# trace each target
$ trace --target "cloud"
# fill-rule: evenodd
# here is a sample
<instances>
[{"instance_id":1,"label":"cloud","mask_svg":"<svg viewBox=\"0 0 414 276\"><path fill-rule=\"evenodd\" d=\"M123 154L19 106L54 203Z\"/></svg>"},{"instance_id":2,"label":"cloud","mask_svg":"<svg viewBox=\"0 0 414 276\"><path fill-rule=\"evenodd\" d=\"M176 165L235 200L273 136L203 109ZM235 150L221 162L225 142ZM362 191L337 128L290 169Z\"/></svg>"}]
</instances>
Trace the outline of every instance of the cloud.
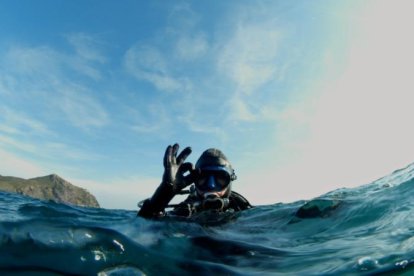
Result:
<instances>
[{"instance_id":1,"label":"cloud","mask_svg":"<svg viewBox=\"0 0 414 276\"><path fill-rule=\"evenodd\" d=\"M206 33L199 28L200 15L194 11L189 3L180 3L173 5L168 16L166 26L158 31L155 35L144 41L140 41L128 49L124 56L124 67L126 71L137 79L151 83L157 89L161 91L172 92L189 92L192 88L194 83L189 75L193 75L194 71L198 71L200 64L196 63L202 61L206 57L210 47Z\"/></svg>"},{"instance_id":2,"label":"cloud","mask_svg":"<svg viewBox=\"0 0 414 276\"><path fill-rule=\"evenodd\" d=\"M167 31L170 32L189 32L195 29L200 19L200 15L194 11L189 3L176 3L172 8L168 16Z\"/></svg>"},{"instance_id":3,"label":"cloud","mask_svg":"<svg viewBox=\"0 0 414 276\"><path fill-rule=\"evenodd\" d=\"M8 136L0 135L0 144L9 146L24 152L35 153L37 150L36 146L31 143L26 143L18 141Z\"/></svg>"},{"instance_id":4,"label":"cloud","mask_svg":"<svg viewBox=\"0 0 414 276\"><path fill-rule=\"evenodd\" d=\"M337 59L347 58L344 65L333 63L325 68L326 76L315 78L318 83L314 83L302 96L302 102L291 103L279 113L269 114L277 118L275 142L276 148L269 151L260 170L253 170L240 177L240 190L252 195L254 200L270 203L272 199L287 201L318 196L337 187L351 187L368 183L395 170L413 162L414 153L413 149L414 133L410 127L414 112L412 108L414 85L410 74L414 58L414 41L407 35L414 22L410 12L413 5L411 1L401 1L398 5L385 1L372 1L362 10L352 10L352 17L348 17L347 26L351 31L346 45L334 50ZM256 190L250 187L252 182L259 183L269 183ZM260 193L265 194L262 199Z\"/></svg>"},{"instance_id":5,"label":"cloud","mask_svg":"<svg viewBox=\"0 0 414 276\"><path fill-rule=\"evenodd\" d=\"M94 89L97 80L102 78L101 66L107 61L100 51L100 45L90 36L83 34L66 36L75 51L44 45L29 46L20 44L14 44L0 53L0 92L1 96L0 111L0 173L21 177L33 177L54 172L58 173L64 171L69 175L74 174L84 173L85 168L81 169L76 166L92 161L102 161L105 157L95 152L91 152L87 138L83 134L91 134L96 130L110 124L110 116L101 100L104 96Z\"/></svg>"},{"instance_id":6,"label":"cloud","mask_svg":"<svg viewBox=\"0 0 414 276\"><path fill-rule=\"evenodd\" d=\"M255 121L261 117L261 108L270 104L276 96L274 93L269 97L264 98L257 95L263 95L263 89L268 85L277 81L281 83L285 68L286 57L280 57L280 46L283 42L282 37L282 30L268 17L262 17L260 21L250 21L241 15L234 25L234 29L230 30L226 30L227 34L224 41L219 44L217 55L216 66L218 72L226 81L232 85L229 94L227 102L231 112L228 119L233 122L251 122Z\"/></svg>"},{"instance_id":7,"label":"cloud","mask_svg":"<svg viewBox=\"0 0 414 276\"><path fill-rule=\"evenodd\" d=\"M138 44L128 49L124 57L124 65L128 73L140 80L148 81L155 86L158 90L170 92L175 91L181 91L185 89L185 83L181 80L172 77L170 71L169 73L168 65L164 57L159 50L154 47L139 45Z\"/></svg>"},{"instance_id":8,"label":"cloud","mask_svg":"<svg viewBox=\"0 0 414 276\"><path fill-rule=\"evenodd\" d=\"M106 57L100 53L101 43L94 36L81 33L73 33L66 36L68 43L73 46L76 54L68 53L46 45L30 47L18 45L14 45L10 47L4 58L0 67L3 65L3 70L24 76L34 77L35 76L52 81L55 79L61 79L68 76L80 75L89 77L94 80L99 80L102 76L100 66L106 62Z\"/></svg>"},{"instance_id":9,"label":"cloud","mask_svg":"<svg viewBox=\"0 0 414 276\"><path fill-rule=\"evenodd\" d=\"M197 118L194 115L193 111L190 111L178 118L182 124L186 126L187 129L194 133L202 134L206 134L210 137L214 137L214 139L217 139L224 140L227 138L226 129L225 129L219 124L214 123L209 121L202 118Z\"/></svg>"},{"instance_id":10,"label":"cloud","mask_svg":"<svg viewBox=\"0 0 414 276\"><path fill-rule=\"evenodd\" d=\"M149 104L139 108L129 109L128 113L130 118L132 118L131 129L136 132L141 133L147 134L151 133L155 133L159 131L165 132L169 132L169 127L170 119L168 115L166 110L159 104Z\"/></svg>"},{"instance_id":11,"label":"cloud","mask_svg":"<svg viewBox=\"0 0 414 276\"><path fill-rule=\"evenodd\" d=\"M86 130L92 127L103 127L109 123L109 116L105 109L98 101L99 100L87 95L90 94L88 90L81 86L65 85L64 84L56 86L56 87L60 97L54 97L54 103L66 116L73 125L82 129Z\"/></svg>"},{"instance_id":12,"label":"cloud","mask_svg":"<svg viewBox=\"0 0 414 276\"><path fill-rule=\"evenodd\" d=\"M209 48L209 45L205 35L202 33L191 35L181 35L178 39L176 43L176 50L177 54L182 60L187 61L192 61L200 58L204 56L207 52Z\"/></svg>"},{"instance_id":13,"label":"cloud","mask_svg":"<svg viewBox=\"0 0 414 276\"><path fill-rule=\"evenodd\" d=\"M201 15L193 10L189 3L179 3L172 8L168 18L167 26L162 40L165 41L166 37L171 40L171 44L173 45L173 52L170 57L176 61L174 62L194 62L206 56L210 47L206 32L200 26Z\"/></svg>"},{"instance_id":14,"label":"cloud","mask_svg":"<svg viewBox=\"0 0 414 276\"><path fill-rule=\"evenodd\" d=\"M30 178L46 174L46 171L42 168L23 158L17 156L0 148L0 171L2 175L15 176L26 178Z\"/></svg>"},{"instance_id":15,"label":"cloud","mask_svg":"<svg viewBox=\"0 0 414 276\"><path fill-rule=\"evenodd\" d=\"M108 60L101 52L102 45L103 43L94 36L88 34L82 33L72 33L65 36L68 41L74 48L76 55L67 56L65 59L69 66L73 68L77 72L89 77L95 80L101 80L102 76L99 65L103 64Z\"/></svg>"},{"instance_id":16,"label":"cloud","mask_svg":"<svg viewBox=\"0 0 414 276\"><path fill-rule=\"evenodd\" d=\"M368 183L399 168L413 162L413 150L414 132L411 127L414 110L411 106L414 101L412 75L414 41L408 35L414 20L410 14L414 4L409 1L402 1L397 5L384 1L371 1L361 13L358 9L336 10L344 25L335 27L350 32L343 36L340 45L328 41L331 37L320 36L311 42L320 43L317 47L300 49L290 46L298 40L289 40L290 33L271 21L239 20L233 32L226 28L227 39L221 41L216 66L218 72L234 85L226 97L227 106L231 107L228 119L234 122L243 122L246 129L253 129L255 134L250 141L243 141L243 159L235 161L238 178L233 187L254 203L260 204L291 201L315 197L339 187L351 187ZM322 57L330 54L330 63L315 61L315 57ZM278 103L276 94L279 87L285 88L284 95ZM263 124L267 141L261 144L261 128ZM292 80L296 75L295 85L282 82ZM285 66L296 66L291 70ZM308 53L309 49L318 53Z\"/></svg>"},{"instance_id":17,"label":"cloud","mask_svg":"<svg viewBox=\"0 0 414 276\"><path fill-rule=\"evenodd\" d=\"M61 72L61 68L63 56L62 56L52 48L45 46L31 47L33 48L18 46L12 46L6 54L1 65L4 74L8 75L10 80L10 72L17 74L23 77L32 76L41 77L50 81L56 75Z\"/></svg>"},{"instance_id":18,"label":"cloud","mask_svg":"<svg viewBox=\"0 0 414 276\"><path fill-rule=\"evenodd\" d=\"M0 106L0 113L2 114L2 118L0 120L0 131L12 134L23 134L32 133L42 135L54 135L52 131L42 122L38 120L34 119L23 113L9 108L5 106Z\"/></svg>"},{"instance_id":19,"label":"cloud","mask_svg":"<svg viewBox=\"0 0 414 276\"><path fill-rule=\"evenodd\" d=\"M161 178L150 178L137 175L134 176L130 176L123 178L119 178L103 181L99 181L92 179L78 179L80 178L67 179L73 184L85 188L94 195L95 195L102 208L118 209L138 210L137 203L147 198L151 197L158 186Z\"/></svg>"},{"instance_id":20,"label":"cloud","mask_svg":"<svg viewBox=\"0 0 414 276\"><path fill-rule=\"evenodd\" d=\"M237 92L245 94L250 94L263 85L273 80L276 76L278 65L277 61L278 55L278 47L280 43L281 34L274 24L266 23L254 23L240 22L228 41L224 45L218 57L217 65L219 70L225 74L236 86Z\"/></svg>"},{"instance_id":21,"label":"cloud","mask_svg":"<svg viewBox=\"0 0 414 276\"><path fill-rule=\"evenodd\" d=\"M15 83L14 85L15 80L6 75L0 75L0 95L2 95L4 97L12 95L12 90L9 88L11 87L15 85Z\"/></svg>"},{"instance_id":22,"label":"cloud","mask_svg":"<svg viewBox=\"0 0 414 276\"><path fill-rule=\"evenodd\" d=\"M236 122L241 121L248 122L252 122L256 120L258 116L257 115L259 114L254 114L250 107L250 106L247 99L240 95L235 95L231 101L230 99L230 106L229 108L230 112L228 120Z\"/></svg>"},{"instance_id":23,"label":"cloud","mask_svg":"<svg viewBox=\"0 0 414 276\"><path fill-rule=\"evenodd\" d=\"M70 145L59 142L50 141L42 143L41 146L36 147L41 148L42 152L38 151L38 156L44 155L44 157L54 157L58 159L65 159L63 160L69 159L79 161L90 160L92 161L101 160L105 158L104 156L99 154L80 149Z\"/></svg>"},{"instance_id":24,"label":"cloud","mask_svg":"<svg viewBox=\"0 0 414 276\"><path fill-rule=\"evenodd\" d=\"M77 54L80 58L90 61L101 63L106 63L106 57L100 53L99 48L96 46L102 44L96 37L83 33L72 33L67 35L66 36L68 42L74 47Z\"/></svg>"},{"instance_id":25,"label":"cloud","mask_svg":"<svg viewBox=\"0 0 414 276\"><path fill-rule=\"evenodd\" d=\"M18 99L31 98L30 110L37 109L39 112L37 117L60 119L55 115L63 113L68 120L75 126L85 130L92 127L102 127L109 123L109 116L104 108L93 94L88 88L89 84L87 81L81 81L74 75L74 71L79 72L79 66L85 66L94 72L98 70L89 64L89 60L102 60L100 56L95 57L92 54L84 53L85 49L79 50L83 53L74 56L63 53L46 46L34 47L31 48L27 47L16 46L9 49L5 56L5 62L0 64L1 72L3 76L0 83L0 87L5 87L5 91L13 91L13 93L8 93L5 100L14 101ZM31 124L33 129L37 125L37 131L43 131L39 128L44 128L45 124L33 120L29 121L26 117L26 124ZM13 117L9 111L9 117ZM53 113L52 117L49 113Z\"/></svg>"},{"instance_id":26,"label":"cloud","mask_svg":"<svg viewBox=\"0 0 414 276\"><path fill-rule=\"evenodd\" d=\"M12 149L21 153L26 154L28 153L35 156L41 160L46 160L45 162L52 160L56 160L63 161L69 159L78 161L89 160L99 160L105 157L94 153L88 152L61 142L56 142L51 139L42 138L41 140L37 140L33 141L33 136L11 135L0 135L0 144L3 148L8 149Z\"/></svg>"},{"instance_id":27,"label":"cloud","mask_svg":"<svg viewBox=\"0 0 414 276\"><path fill-rule=\"evenodd\" d=\"M311 122L314 150L323 149L325 155L329 149L339 155L356 169L359 165L371 170L378 168L384 169L391 166L401 166L401 160L408 163L413 153L411 149L414 133L407 125L411 124L410 120L414 117L414 112L410 105L414 100L413 92L414 86L410 73L414 58L412 51L414 45L414 41L407 36L411 25L414 21L408 11L414 5L409 1L403 2L399 5L394 5L385 1L372 1L369 6L356 16L352 23L356 26L350 45L347 63L345 69L337 79L327 85L324 91L319 96L319 101L315 108L316 112Z\"/></svg>"}]
</instances>

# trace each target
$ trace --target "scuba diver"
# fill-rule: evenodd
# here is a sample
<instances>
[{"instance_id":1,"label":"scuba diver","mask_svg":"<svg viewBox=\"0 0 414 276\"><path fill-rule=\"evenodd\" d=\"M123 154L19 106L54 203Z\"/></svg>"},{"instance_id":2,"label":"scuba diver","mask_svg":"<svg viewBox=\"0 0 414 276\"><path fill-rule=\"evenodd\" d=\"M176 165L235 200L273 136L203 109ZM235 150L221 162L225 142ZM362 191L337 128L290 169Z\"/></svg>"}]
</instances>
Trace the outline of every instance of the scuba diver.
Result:
<instances>
[{"instance_id":1,"label":"scuba diver","mask_svg":"<svg viewBox=\"0 0 414 276\"><path fill-rule=\"evenodd\" d=\"M234 170L224 154L220 150L211 148L204 151L194 166L189 162L184 162L186 158L192 153L191 147L187 147L178 155L179 145L175 144L167 147L164 157L164 172L161 183L151 198L145 200L139 204L140 208L138 215L145 218L157 218L169 215L184 217L190 217L194 214L208 210L215 212L224 212L230 210L239 211L251 208L252 206L244 197L232 190L232 181L236 180L236 176ZM182 203L175 205L168 205L174 196L178 194L185 194L189 192L189 196ZM174 208L167 213L164 208ZM190 185L189 191L182 190Z\"/></svg>"}]
</instances>

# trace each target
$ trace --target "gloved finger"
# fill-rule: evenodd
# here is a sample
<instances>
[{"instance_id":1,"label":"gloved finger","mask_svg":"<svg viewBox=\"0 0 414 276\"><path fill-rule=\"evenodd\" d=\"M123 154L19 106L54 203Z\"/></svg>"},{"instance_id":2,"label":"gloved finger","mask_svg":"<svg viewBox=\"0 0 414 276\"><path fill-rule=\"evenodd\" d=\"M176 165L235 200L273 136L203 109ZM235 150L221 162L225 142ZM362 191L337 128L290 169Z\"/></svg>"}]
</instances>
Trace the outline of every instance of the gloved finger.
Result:
<instances>
[{"instance_id":1,"label":"gloved finger","mask_svg":"<svg viewBox=\"0 0 414 276\"><path fill-rule=\"evenodd\" d=\"M169 168L171 166L172 152L172 147L170 144L166 149L163 162L165 168Z\"/></svg>"},{"instance_id":2,"label":"gloved finger","mask_svg":"<svg viewBox=\"0 0 414 276\"><path fill-rule=\"evenodd\" d=\"M187 186L193 183L195 183L194 182L196 178L195 176L196 176L193 163L187 162L185 163L184 163L180 166L179 171L180 175L183 176L183 181L185 184ZM187 171L188 173L188 174L184 176L184 175Z\"/></svg>"},{"instance_id":3,"label":"gloved finger","mask_svg":"<svg viewBox=\"0 0 414 276\"><path fill-rule=\"evenodd\" d=\"M188 162L187 162L185 163L184 163L179 167L178 172L180 175L184 175L187 172L191 172L193 170L193 166L194 167L192 163Z\"/></svg>"},{"instance_id":4,"label":"gloved finger","mask_svg":"<svg viewBox=\"0 0 414 276\"><path fill-rule=\"evenodd\" d=\"M184 177L183 181L189 185L196 182L196 181L199 177L199 171L196 169L192 169L189 174Z\"/></svg>"},{"instance_id":5,"label":"gloved finger","mask_svg":"<svg viewBox=\"0 0 414 276\"><path fill-rule=\"evenodd\" d=\"M177 143L176 142L173 146L172 150L171 161L174 164L176 164L176 159L179 148L179 144Z\"/></svg>"},{"instance_id":6,"label":"gloved finger","mask_svg":"<svg viewBox=\"0 0 414 276\"><path fill-rule=\"evenodd\" d=\"M192 151L191 147L187 147L178 155L177 160L177 164L180 165L182 164L191 153Z\"/></svg>"}]
</instances>

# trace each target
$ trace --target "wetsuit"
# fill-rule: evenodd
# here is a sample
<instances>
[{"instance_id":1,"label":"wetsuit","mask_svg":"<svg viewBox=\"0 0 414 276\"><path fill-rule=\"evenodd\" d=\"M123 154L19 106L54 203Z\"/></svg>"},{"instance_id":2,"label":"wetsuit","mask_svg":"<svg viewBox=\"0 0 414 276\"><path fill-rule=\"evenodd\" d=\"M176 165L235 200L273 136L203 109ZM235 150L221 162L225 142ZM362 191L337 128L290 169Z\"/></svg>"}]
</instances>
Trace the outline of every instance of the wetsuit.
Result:
<instances>
[{"instance_id":1,"label":"wetsuit","mask_svg":"<svg viewBox=\"0 0 414 276\"><path fill-rule=\"evenodd\" d=\"M148 199L144 201L142 206L137 215L146 218L158 218L167 215L179 216L184 217L190 217L195 214L210 209L204 205L202 200L200 200L198 196L194 194L190 194L186 200L175 206L173 210L166 212L164 208L158 208L161 206L153 206L152 200ZM229 210L240 211L252 208L252 205L248 201L248 200L238 193L232 190L228 198L228 202L218 211L223 212Z\"/></svg>"}]
</instances>

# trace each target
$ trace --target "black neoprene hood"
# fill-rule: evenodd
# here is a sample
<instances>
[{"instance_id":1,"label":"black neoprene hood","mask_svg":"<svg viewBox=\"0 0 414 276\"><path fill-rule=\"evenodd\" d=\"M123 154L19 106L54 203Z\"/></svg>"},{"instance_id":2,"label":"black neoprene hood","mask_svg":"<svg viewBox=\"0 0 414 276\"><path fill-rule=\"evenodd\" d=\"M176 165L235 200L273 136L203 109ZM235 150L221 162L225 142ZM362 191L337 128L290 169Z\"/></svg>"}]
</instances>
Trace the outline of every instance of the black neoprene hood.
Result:
<instances>
[{"instance_id":1,"label":"black neoprene hood","mask_svg":"<svg viewBox=\"0 0 414 276\"><path fill-rule=\"evenodd\" d=\"M202 154L196 163L195 166L196 169L202 169L207 167L218 166L225 167L230 174L230 175L234 175L234 171L230 163L225 155L219 150L214 148L210 148L203 152Z\"/></svg>"}]
</instances>

